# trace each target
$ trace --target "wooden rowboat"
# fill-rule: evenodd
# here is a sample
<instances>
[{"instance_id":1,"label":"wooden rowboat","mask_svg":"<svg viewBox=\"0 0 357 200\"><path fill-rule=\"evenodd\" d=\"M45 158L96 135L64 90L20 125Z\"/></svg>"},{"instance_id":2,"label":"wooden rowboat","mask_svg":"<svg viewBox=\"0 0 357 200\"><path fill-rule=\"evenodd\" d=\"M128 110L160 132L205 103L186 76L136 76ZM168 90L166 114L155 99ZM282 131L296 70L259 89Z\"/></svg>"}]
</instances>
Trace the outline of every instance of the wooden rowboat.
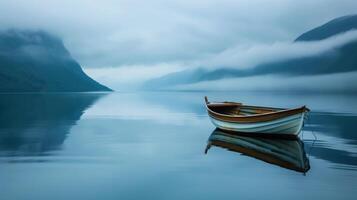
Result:
<instances>
[{"instance_id":1,"label":"wooden rowboat","mask_svg":"<svg viewBox=\"0 0 357 200\"><path fill-rule=\"evenodd\" d=\"M217 128L228 131L232 131L236 133L251 135L266 135L282 137L297 137L303 126L305 115L309 110L306 106L298 107L300 108L288 109L254 106L250 106L235 102L209 102L206 96L205 101L208 114L212 122Z\"/></svg>"},{"instance_id":2,"label":"wooden rowboat","mask_svg":"<svg viewBox=\"0 0 357 200\"><path fill-rule=\"evenodd\" d=\"M210 136L208 140L207 146L205 152L207 155L208 150L213 146L224 148L234 152L242 153L244 155L255 158L259 160L288 169L296 171L306 173L310 168L310 164L305 152L303 142L298 138L292 140L280 139L276 139L257 137L252 137L244 136L233 134L223 131L219 129L215 129Z\"/></svg>"}]
</instances>

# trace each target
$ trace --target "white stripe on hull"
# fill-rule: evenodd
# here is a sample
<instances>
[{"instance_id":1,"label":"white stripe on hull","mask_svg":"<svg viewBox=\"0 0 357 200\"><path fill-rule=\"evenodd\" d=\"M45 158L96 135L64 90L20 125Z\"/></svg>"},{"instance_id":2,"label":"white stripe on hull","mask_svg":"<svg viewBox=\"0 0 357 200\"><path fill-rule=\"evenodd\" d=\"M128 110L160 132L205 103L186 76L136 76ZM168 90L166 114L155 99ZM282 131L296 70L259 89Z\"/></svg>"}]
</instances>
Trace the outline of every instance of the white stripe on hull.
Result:
<instances>
[{"instance_id":1,"label":"white stripe on hull","mask_svg":"<svg viewBox=\"0 0 357 200\"><path fill-rule=\"evenodd\" d=\"M304 113L300 113L298 114L279 119L266 122L254 123L238 123L221 121L211 117L210 118L213 124L218 128L225 130L240 132L251 133L260 133L277 134L281 134L298 135L302 127L304 118Z\"/></svg>"}]
</instances>

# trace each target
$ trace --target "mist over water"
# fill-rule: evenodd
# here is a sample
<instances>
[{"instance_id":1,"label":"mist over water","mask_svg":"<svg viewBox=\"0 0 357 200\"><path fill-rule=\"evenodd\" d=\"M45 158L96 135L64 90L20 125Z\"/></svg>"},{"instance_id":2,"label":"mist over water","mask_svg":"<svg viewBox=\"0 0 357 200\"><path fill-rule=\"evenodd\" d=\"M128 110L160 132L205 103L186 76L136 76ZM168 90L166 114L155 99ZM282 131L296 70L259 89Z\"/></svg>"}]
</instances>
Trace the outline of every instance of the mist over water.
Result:
<instances>
[{"instance_id":1,"label":"mist over water","mask_svg":"<svg viewBox=\"0 0 357 200\"><path fill-rule=\"evenodd\" d=\"M163 89L172 90L195 91L227 91L225 92L234 91L263 91L267 92L274 91L306 93L357 93L357 85L355 84L357 77L357 72L349 72L347 73L339 73L320 75L294 76L268 75L260 75L248 77L236 78L227 78L218 80L204 81L196 83L187 84L183 84L175 86L163 86Z\"/></svg>"},{"instance_id":2,"label":"mist over water","mask_svg":"<svg viewBox=\"0 0 357 200\"><path fill-rule=\"evenodd\" d=\"M155 65L132 65L119 67L86 69L85 71L92 77L119 91L140 90L240 90L281 90L327 92L346 91L351 92L356 92L357 88L355 87L356 71L353 64L347 62L340 65L322 66L318 63L324 63L337 57L342 53L340 48L348 44L354 44L357 39L357 30L351 30L323 40L315 41L279 42L271 44L257 44L250 46L238 45L215 54L210 54L202 58L187 62L167 63L163 63ZM290 60L307 59L326 56L325 60L316 61L315 64L309 64L309 60L298 64L293 63L279 66L279 62L284 63Z\"/></svg>"}]
</instances>

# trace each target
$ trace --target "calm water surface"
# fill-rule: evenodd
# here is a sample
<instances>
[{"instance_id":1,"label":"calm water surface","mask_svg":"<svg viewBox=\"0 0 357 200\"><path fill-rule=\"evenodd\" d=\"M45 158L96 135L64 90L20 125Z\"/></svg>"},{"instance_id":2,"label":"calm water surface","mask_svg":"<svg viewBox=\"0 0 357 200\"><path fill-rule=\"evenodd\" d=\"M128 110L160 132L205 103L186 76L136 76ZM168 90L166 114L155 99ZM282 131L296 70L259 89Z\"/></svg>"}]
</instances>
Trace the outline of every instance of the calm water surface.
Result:
<instances>
[{"instance_id":1,"label":"calm water surface","mask_svg":"<svg viewBox=\"0 0 357 200\"><path fill-rule=\"evenodd\" d=\"M102 94L98 93L36 94L0 94L0 200L78 199L254 199L356 199L357 189L357 96L314 94L309 95L265 93L229 93L214 92L208 93L159 92L155 93L116 93ZM283 107L292 107L306 104L312 111L300 137L302 143L294 147L302 152L308 161L310 168L305 173L292 170L256 157L212 145L205 155L207 143L215 129L208 119L203 102L203 95L208 95L211 100L229 100L261 105ZM265 148L271 148L263 142L257 141Z\"/></svg>"}]
</instances>

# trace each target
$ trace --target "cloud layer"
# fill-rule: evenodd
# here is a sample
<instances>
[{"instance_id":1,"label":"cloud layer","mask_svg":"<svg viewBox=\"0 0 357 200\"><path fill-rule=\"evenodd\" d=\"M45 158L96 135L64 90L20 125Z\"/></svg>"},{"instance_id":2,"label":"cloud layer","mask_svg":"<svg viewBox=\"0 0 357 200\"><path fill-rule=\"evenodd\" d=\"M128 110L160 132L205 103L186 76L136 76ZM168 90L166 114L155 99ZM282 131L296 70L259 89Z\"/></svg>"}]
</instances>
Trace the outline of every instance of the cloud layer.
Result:
<instances>
[{"instance_id":1,"label":"cloud layer","mask_svg":"<svg viewBox=\"0 0 357 200\"><path fill-rule=\"evenodd\" d=\"M286 77L275 75L265 75L240 78L232 78L210 81L205 81L191 84L187 84L163 88L161 89L192 91L204 91L208 90L221 91L283 91L290 92L294 91L307 92L342 92L346 93L351 92L357 92L357 87L356 83L357 75L357 71L352 73L345 73L322 75L306 76L290 77Z\"/></svg>"},{"instance_id":2,"label":"cloud layer","mask_svg":"<svg viewBox=\"0 0 357 200\"><path fill-rule=\"evenodd\" d=\"M247 49L239 47L234 47L215 55L208 56L200 60L193 61L185 65L180 64L166 63L149 66L147 65L134 65L124 66L117 68L89 68L85 70L88 74L97 80L118 90L139 89L143 84L147 85L148 81L152 84L149 88L183 89L172 85L176 85L185 84L181 87L194 88L202 85L200 84L194 84L187 87L187 83L191 83L214 79L226 78L226 75L233 76L252 76L260 74L268 74L272 73L281 74L285 73L293 75L310 74L319 74L351 71L350 66L335 66L330 69L324 65L323 67L330 70L320 69L322 66L307 64L301 66L289 65L287 69L283 68L279 64L278 66L264 65L264 63L268 63L281 62L287 60L312 57L310 58L315 58L320 55L338 55L341 47L348 44L357 42L357 30L352 30L324 40L304 42L281 42L270 45L257 45ZM233 79L227 82L224 81L220 82L209 82L213 84L223 85L222 83L232 84ZM270 79L261 78L260 82L269 82ZM259 80L249 79L242 79L245 81L252 81L256 82ZM314 62L319 65L319 59ZM309 69L314 66L317 69ZM276 81L271 82L276 84Z\"/></svg>"},{"instance_id":3,"label":"cloud layer","mask_svg":"<svg viewBox=\"0 0 357 200\"><path fill-rule=\"evenodd\" d=\"M277 42L269 45L265 44L257 45L246 48L241 46L234 47L226 50L218 54L201 61L195 65L209 69L229 68L240 69L251 68L263 63L268 63L296 58L317 56L318 55L329 51L333 51L338 48L346 44L357 41L357 30L352 30L347 32L346 32L324 40L304 42Z\"/></svg>"},{"instance_id":4,"label":"cloud layer","mask_svg":"<svg viewBox=\"0 0 357 200\"><path fill-rule=\"evenodd\" d=\"M161 63L163 64L159 64L150 66L144 65L133 65L117 67L105 68L84 68L84 70L88 75L92 77L99 82L109 86L115 90L122 91L126 91L141 88L143 83L149 80L158 78L171 73L175 73L181 71L183 67L179 65Z\"/></svg>"},{"instance_id":5,"label":"cloud layer","mask_svg":"<svg viewBox=\"0 0 357 200\"><path fill-rule=\"evenodd\" d=\"M353 0L318 0L314 1L274 0L268 3L264 0L242 0L238 1L228 0L207 0L203 1L175 0L171 1L157 0L148 1L128 0L105 0L101 1L85 0L72 1L68 0L54 0L50 1L34 0L2 0L0 4L0 25L3 29L12 28L45 29L62 37L67 47L84 67L116 67L132 65L146 65L151 66L162 63L184 63L224 51L237 45L251 47L257 44L270 44L280 41L290 41L304 31L338 16L354 13L357 6L357 2Z\"/></svg>"}]
</instances>

